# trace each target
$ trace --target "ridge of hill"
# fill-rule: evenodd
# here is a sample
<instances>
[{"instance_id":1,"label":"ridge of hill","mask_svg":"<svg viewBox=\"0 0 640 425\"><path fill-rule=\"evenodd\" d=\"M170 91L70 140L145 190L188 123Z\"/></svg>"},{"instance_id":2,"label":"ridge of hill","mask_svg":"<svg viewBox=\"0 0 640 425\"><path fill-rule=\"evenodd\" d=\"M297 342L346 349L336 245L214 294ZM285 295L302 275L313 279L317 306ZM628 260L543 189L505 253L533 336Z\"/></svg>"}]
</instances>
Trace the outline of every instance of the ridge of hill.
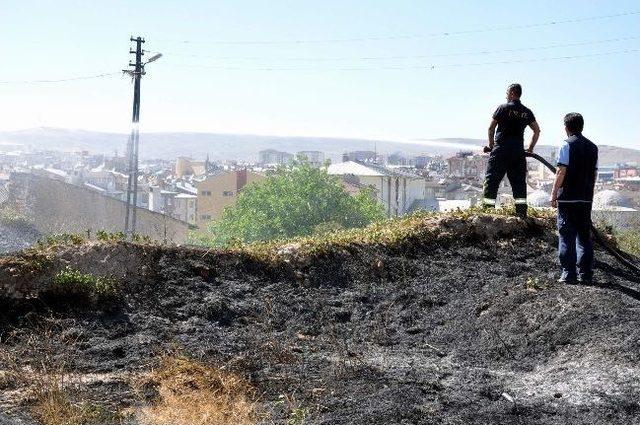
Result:
<instances>
[{"instance_id":1,"label":"ridge of hill","mask_svg":"<svg viewBox=\"0 0 640 425\"><path fill-rule=\"evenodd\" d=\"M241 377L245 394L259 414L249 423L522 424L629 424L637 421L640 336L640 280L619 267L607 253L597 252L596 277L601 286L572 286L556 284L556 240L552 217L544 215L528 221L503 215L460 212L448 214L425 214L376 224L364 229L337 232L324 237L222 250L138 244L115 239L93 242L68 237L0 259L0 353L5 369L0 371L0 408L10 416L26 418L34 411L33 400L26 396L30 381L17 379L22 372L49 374L42 364L58 364L76 385L68 397L108 412L119 412L135 424L149 405L165 412L184 388L199 389L200 378L180 375L185 387L165 387L157 371L168 356L179 354L171 370L216 376L228 382L229 372Z\"/></svg>"},{"instance_id":2,"label":"ridge of hill","mask_svg":"<svg viewBox=\"0 0 640 425\"><path fill-rule=\"evenodd\" d=\"M258 152L265 149L275 149L292 153L305 150L316 150L324 152L331 160L338 160L344 152L359 150L376 151L385 154L400 152L407 155L432 154L451 155L461 150L478 150L487 142L482 139L455 138L426 139L403 142L396 141L347 138L276 136L183 132L160 132L141 134L141 154L142 158L161 159L174 159L179 156L190 156L196 159L203 159L208 155L215 160L233 159L242 160L256 160ZM122 154L125 150L128 135L124 134L41 127L25 130L0 132L0 144L15 144L31 146L40 149L73 150L82 149L101 154L113 155L116 150ZM640 162L640 150L604 145L600 145L600 163L604 165L620 162ZM538 145L537 152L544 155L550 155L556 148L548 145Z\"/></svg>"}]
</instances>

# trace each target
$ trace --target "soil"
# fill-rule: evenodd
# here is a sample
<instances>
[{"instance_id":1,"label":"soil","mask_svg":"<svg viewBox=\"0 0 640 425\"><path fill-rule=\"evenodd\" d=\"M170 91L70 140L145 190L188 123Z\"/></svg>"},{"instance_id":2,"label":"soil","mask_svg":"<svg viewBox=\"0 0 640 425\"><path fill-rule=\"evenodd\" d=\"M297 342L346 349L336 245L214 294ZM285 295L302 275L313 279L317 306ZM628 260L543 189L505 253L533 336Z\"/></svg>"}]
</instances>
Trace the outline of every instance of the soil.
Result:
<instances>
[{"instance_id":1,"label":"soil","mask_svg":"<svg viewBox=\"0 0 640 425\"><path fill-rule=\"evenodd\" d=\"M595 275L598 285L584 286L557 284L556 238L550 223L503 219L439 223L444 238L429 241L413 239L394 247L352 244L302 259L295 256L295 247L283 251L281 262L274 266L241 254L126 244L93 244L62 249L52 270L66 263L82 269L123 274L125 300L96 309L47 297L45 288L29 299L4 299L0 312L1 350L24 366L44 357L83 377L83 398L118 409L134 407L142 402L129 385L132 375L151 369L161 354L176 351L237 372L256 386L269 423L288 423L293 411L304 412L304 424L640 424L640 363L640 277L629 274L606 253L598 250ZM18 388L6 387L0 396L0 406L9 417L28 418L29 409Z\"/></svg>"}]
</instances>

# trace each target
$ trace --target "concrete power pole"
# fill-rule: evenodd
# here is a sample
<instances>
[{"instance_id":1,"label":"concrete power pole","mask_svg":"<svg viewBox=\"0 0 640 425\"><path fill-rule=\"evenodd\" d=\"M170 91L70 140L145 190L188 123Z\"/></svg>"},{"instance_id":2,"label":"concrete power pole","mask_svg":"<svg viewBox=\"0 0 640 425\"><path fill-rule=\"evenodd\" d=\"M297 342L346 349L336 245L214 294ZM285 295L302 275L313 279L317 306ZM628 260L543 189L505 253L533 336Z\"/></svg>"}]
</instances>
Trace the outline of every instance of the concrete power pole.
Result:
<instances>
[{"instance_id":1,"label":"concrete power pole","mask_svg":"<svg viewBox=\"0 0 640 425\"><path fill-rule=\"evenodd\" d=\"M144 65L142 61L142 57L144 53L141 45L146 41L140 37L135 38L131 37L129 41L136 42L136 50L130 49L130 54L135 54L135 63L128 63L134 70L123 70L132 76L134 83L133 110L132 117L132 129L127 148L128 158L128 175L125 226L125 234L129 235L135 233L136 227L136 220L138 181L138 163L139 141L139 124L140 98L140 88L141 78L144 73Z\"/></svg>"}]
</instances>

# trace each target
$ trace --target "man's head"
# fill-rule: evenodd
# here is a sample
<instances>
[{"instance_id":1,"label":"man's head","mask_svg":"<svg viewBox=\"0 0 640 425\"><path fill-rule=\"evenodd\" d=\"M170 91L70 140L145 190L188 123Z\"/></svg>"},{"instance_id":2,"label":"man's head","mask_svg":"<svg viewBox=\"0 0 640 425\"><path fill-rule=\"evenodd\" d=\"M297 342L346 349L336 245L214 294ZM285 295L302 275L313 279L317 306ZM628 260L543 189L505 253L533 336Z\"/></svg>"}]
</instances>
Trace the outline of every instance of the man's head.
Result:
<instances>
[{"instance_id":1,"label":"man's head","mask_svg":"<svg viewBox=\"0 0 640 425\"><path fill-rule=\"evenodd\" d=\"M566 114L564 118L565 130L568 136L582 133L584 125L584 120L582 115L578 113L570 113Z\"/></svg>"},{"instance_id":2,"label":"man's head","mask_svg":"<svg viewBox=\"0 0 640 425\"><path fill-rule=\"evenodd\" d=\"M522 94L522 88L520 84L516 83L512 84L508 87L506 95L507 101L519 100Z\"/></svg>"}]
</instances>

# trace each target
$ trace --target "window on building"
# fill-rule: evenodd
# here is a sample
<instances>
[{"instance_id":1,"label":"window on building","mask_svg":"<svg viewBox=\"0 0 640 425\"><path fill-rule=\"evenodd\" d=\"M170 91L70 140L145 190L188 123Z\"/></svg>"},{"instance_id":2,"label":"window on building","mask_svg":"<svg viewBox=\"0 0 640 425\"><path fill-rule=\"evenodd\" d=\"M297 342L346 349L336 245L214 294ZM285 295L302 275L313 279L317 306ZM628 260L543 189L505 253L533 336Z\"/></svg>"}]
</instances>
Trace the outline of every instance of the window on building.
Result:
<instances>
[{"instance_id":1,"label":"window on building","mask_svg":"<svg viewBox=\"0 0 640 425\"><path fill-rule=\"evenodd\" d=\"M211 191L203 190L202 192L201 190L201 195L206 196L211 196Z\"/></svg>"},{"instance_id":2,"label":"window on building","mask_svg":"<svg viewBox=\"0 0 640 425\"><path fill-rule=\"evenodd\" d=\"M201 219L204 220L209 220L213 217L210 216L212 215L205 214L201 215Z\"/></svg>"},{"instance_id":3,"label":"window on building","mask_svg":"<svg viewBox=\"0 0 640 425\"><path fill-rule=\"evenodd\" d=\"M234 196L234 192L232 191L223 191L223 196L227 197Z\"/></svg>"}]
</instances>

